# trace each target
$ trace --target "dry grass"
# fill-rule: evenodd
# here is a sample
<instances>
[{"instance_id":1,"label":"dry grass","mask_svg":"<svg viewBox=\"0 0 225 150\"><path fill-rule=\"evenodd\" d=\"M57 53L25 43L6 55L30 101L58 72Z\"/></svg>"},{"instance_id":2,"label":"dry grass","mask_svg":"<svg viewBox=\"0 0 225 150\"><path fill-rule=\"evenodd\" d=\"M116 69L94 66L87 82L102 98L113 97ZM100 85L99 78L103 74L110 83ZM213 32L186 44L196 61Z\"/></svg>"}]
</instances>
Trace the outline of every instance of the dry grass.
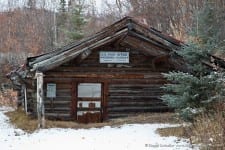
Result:
<instances>
[{"instance_id":1,"label":"dry grass","mask_svg":"<svg viewBox=\"0 0 225 150\"><path fill-rule=\"evenodd\" d=\"M6 92L5 90L3 94L0 90L0 106L9 106L14 107L16 106L17 98L17 92L16 92L12 90L6 90Z\"/></svg>"},{"instance_id":2,"label":"dry grass","mask_svg":"<svg viewBox=\"0 0 225 150\"><path fill-rule=\"evenodd\" d=\"M223 102L221 102L216 104L212 107L214 108L213 111L203 114L196 118L194 122L192 127L192 131L190 135L190 141L195 144L196 143L200 143L203 150L213 149L220 150L225 149L225 103Z\"/></svg>"},{"instance_id":3,"label":"dry grass","mask_svg":"<svg viewBox=\"0 0 225 150\"><path fill-rule=\"evenodd\" d=\"M21 129L27 132L34 132L32 131L36 130L37 122L38 121L30 116L27 116L23 110L21 109L17 109L17 110L9 112L6 113L6 114L9 118L11 123L15 125L16 127Z\"/></svg>"},{"instance_id":4,"label":"dry grass","mask_svg":"<svg viewBox=\"0 0 225 150\"><path fill-rule=\"evenodd\" d=\"M221 150L225 149L225 104L220 104L216 106L214 110L217 110L214 112L206 113L198 116L190 126L184 126L168 128L157 129L158 133L162 136L174 136L182 138L187 138L190 140L191 144L200 144L200 148L204 150Z\"/></svg>"},{"instance_id":5,"label":"dry grass","mask_svg":"<svg viewBox=\"0 0 225 150\"><path fill-rule=\"evenodd\" d=\"M76 129L85 128L85 129L92 128L98 128L106 126L109 126L118 127L124 124L129 124L142 123L140 124L149 123L179 123L180 121L174 113L144 113L146 114L141 114L124 118L113 119L102 123L93 123L85 124L77 123L73 121L58 121L46 120L46 128L72 128ZM16 111L6 113L12 123L13 124L17 127L23 130L28 132L32 132L36 130L37 128L37 120L31 117L32 116L28 116L20 109L14 110Z\"/></svg>"},{"instance_id":6,"label":"dry grass","mask_svg":"<svg viewBox=\"0 0 225 150\"><path fill-rule=\"evenodd\" d=\"M225 149L225 144L224 146L225 140L225 121L224 112L219 111L211 114L203 114L198 117L193 124L192 129L192 133L191 131L190 138L191 142L195 144L197 143L201 143L202 147L202 149Z\"/></svg>"},{"instance_id":7,"label":"dry grass","mask_svg":"<svg viewBox=\"0 0 225 150\"><path fill-rule=\"evenodd\" d=\"M190 127L184 126L186 127L182 126L180 126L176 127L162 128L157 129L157 132L162 136L168 137L171 136L175 136L181 138L188 138L189 136L187 131L191 130L190 129Z\"/></svg>"}]
</instances>

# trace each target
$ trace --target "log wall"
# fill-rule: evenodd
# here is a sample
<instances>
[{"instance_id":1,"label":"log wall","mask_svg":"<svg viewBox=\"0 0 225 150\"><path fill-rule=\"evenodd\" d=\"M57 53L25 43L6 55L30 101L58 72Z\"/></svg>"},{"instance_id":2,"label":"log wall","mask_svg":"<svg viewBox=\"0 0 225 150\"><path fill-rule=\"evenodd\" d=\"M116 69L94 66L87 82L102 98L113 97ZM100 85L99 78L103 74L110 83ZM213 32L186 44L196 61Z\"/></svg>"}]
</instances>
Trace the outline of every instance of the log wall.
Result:
<instances>
[{"instance_id":1,"label":"log wall","mask_svg":"<svg viewBox=\"0 0 225 150\"><path fill-rule=\"evenodd\" d=\"M52 118L63 120L68 120L72 119L71 116L71 112L72 90L72 80L68 79L52 78L45 78L44 81L44 88L45 94L44 92L45 97L44 98L45 110L45 114L47 118L54 119ZM47 98L46 95L47 87L47 83L55 83L56 85L56 98Z\"/></svg>"},{"instance_id":2,"label":"log wall","mask_svg":"<svg viewBox=\"0 0 225 150\"><path fill-rule=\"evenodd\" d=\"M161 88L159 88L163 85L159 84L110 84L109 88L108 107L108 116L109 118L120 117L126 116L142 112L156 112L167 111L168 109L166 105L160 100L160 95L161 97L163 93Z\"/></svg>"}]
</instances>

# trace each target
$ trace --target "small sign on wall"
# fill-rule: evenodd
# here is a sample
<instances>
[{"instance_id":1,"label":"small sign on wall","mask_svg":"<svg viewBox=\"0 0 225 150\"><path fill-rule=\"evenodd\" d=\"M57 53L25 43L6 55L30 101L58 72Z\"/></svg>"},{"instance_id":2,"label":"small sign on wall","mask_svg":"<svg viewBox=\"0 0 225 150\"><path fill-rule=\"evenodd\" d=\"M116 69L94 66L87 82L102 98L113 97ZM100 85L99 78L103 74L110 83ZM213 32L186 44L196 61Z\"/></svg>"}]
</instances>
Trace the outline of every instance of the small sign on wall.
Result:
<instances>
[{"instance_id":1,"label":"small sign on wall","mask_svg":"<svg viewBox=\"0 0 225 150\"><path fill-rule=\"evenodd\" d=\"M129 52L111 52L101 51L99 55L99 59L100 63L129 63Z\"/></svg>"},{"instance_id":2,"label":"small sign on wall","mask_svg":"<svg viewBox=\"0 0 225 150\"><path fill-rule=\"evenodd\" d=\"M55 98L56 96L56 84L52 83L48 83L47 86L47 97L50 98Z\"/></svg>"}]
</instances>

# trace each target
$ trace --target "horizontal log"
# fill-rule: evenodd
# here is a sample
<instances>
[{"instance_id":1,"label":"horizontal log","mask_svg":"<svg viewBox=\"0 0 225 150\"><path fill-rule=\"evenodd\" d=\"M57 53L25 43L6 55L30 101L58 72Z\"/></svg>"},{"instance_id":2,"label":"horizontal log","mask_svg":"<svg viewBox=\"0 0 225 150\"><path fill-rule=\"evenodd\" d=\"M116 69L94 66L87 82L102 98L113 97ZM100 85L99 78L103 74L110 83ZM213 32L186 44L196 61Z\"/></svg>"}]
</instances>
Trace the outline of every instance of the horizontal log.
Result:
<instances>
[{"instance_id":1,"label":"horizontal log","mask_svg":"<svg viewBox=\"0 0 225 150\"><path fill-rule=\"evenodd\" d=\"M54 111L55 112L70 112L71 108L69 107L58 107L50 108L46 107L45 110L46 112L50 111L50 112Z\"/></svg>"},{"instance_id":2,"label":"horizontal log","mask_svg":"<svg viewBox=\"0 0 225 150\"><path fill-rule=\"evenodd\" d=\"M151 98L149 99L157 97L158 98L159 98L164 94L162 93L153 93L149 92L147 93L128 93L130 94L126 93L110 93L109 96L111 98L116 98L121 97L121 99L127 98L132 99L136 99L147 98Z\"/></svg>"},{"instance_id":3,"label":"horizontal log","mask_svg":"<svg viewBox=\"0 0 225 150\"><path fill-rule=\"evenodd\" d=\"M144 88L138 88L140 89L136 88L118 88L120 89L112 88L114 89L110 88L109 91L111 93L127 93L131 94L134 93L140 94L138 93L162 93L164 92L163 89L159 89L149 88L148 89Z\"/></svg>"},{"instance_id":4,"label":"horizontal log","mask_svg":"<svg viewBox=\"0 0 225 150\"><path fill-rule=\"evenodd\" d=\"M61 72L53 71L47 72L45 73L45 77L48 78L48 75L73 75L78 76L85 77L90 74L91 75L95 76L99 75L99 76L103 75L108 76L139 76L143 77L144 76L148 76L154 78L164 78L164 77L161 72L156 72L148 71L150 72L141 73L133 71L133 73L127 73L123 72L123 69L121 69L119 73L115 73L112 71L108 70L107 71L108 72L105 72L101 71L101 73L93 71L91 73L91 71L83 73L79 73L79 72L77 73L76 71L66 72ZM108 71L109 71L111 72L109 73ZM66 77L65 80L67 80ZM99 69L101 69L100 67Z\"/></svg>"},{"instance_id":5,"label":"horizontal log","mask_svg":"<svg viewBox=\"0 0 225 150\"><path fill-rule=\"evenodd\" d=\"M53 78L47 76L47 74L44 78L44 81L45 83L50 82L58 84L72 84L70 83L74 80L71 78Z\"/></svg>"},{"instance_id":6,"label":"horizontal log","mask_svg":"<svg viewBox=\"0 0 225 150\"><path fill-rule=\"evenodd\" d=\"M62 95L56 95L56 98L53 99L61 101L59 100L62 100L66 99L66 100L70 99L71 101L72 96L70 95L66 95L60 96ZM49 100L51 98L48 98L44 97L45 100L45 98Z\"/></svg>"},{"instance_id":7,"label":"horizontal log","mask_svg":"<svg viewBox=\"0 0 225 150\"><path fill-rule=\"evenodd\" d=\"M165 105L164 103L160 101L156 102L157 101L151 102L153 101L141 102L134 101L132 102L127 101L125 102L109 102L108 105L109 109L111 107L134 107L132 106L143 107L156 106Z\"/></svg>"},{"instance_id":8,"label":"horizontal log","mask_svg":"<svg viewBox=\"0 0 225 150\"><path fill-rule=\"evenodd\" d=\"M50 72L46 74L47 77L51 77L68 78L107 78L105 79L111 78L128 79L143 79L144 77L144 75L142 74L97 74L92 72L83 74L77 74L76 72L70 73L62 73Z\"/></svg>"},{"instance_id":9,"label":"horizontal log","mask_svg":"<svg viewBox=\"0 0 225 150\"><path fill-rule=\"evenodd\" d=\"M44 100L45 101L47 102L48 101L60 102L61 101L71 101L71 96L63 97L58 97L60 96L53 98L49 98L45 97Z\"/></svg>"},{"instance_id":10,"label":"horizontal log","mask_svg":"<svg viewBox=\"0 0 225 150\"><path fill-rule=\"evenodd\" d=\"M118 97L116 98L112 98L110 96L108 102L120 102L121 101L126 102L126 101L130 102L135 101L140 102L153 101L153 102L162 101L160 98L161 97L156 96L155 97L149 98L150 97L142 98L144 97L139 98L135 98L135 99L131 97L129 98L122 98L122 99Z\"/></svg>"},{"instance_id":11,"label":"horizontal log","mask_svg":"<svg viewBox=\"0 0 225 150\"><path fill-rule=\"evenodd\" d=\"M138 91L140 92L133 91L135 92L130 91L132 92L110 92L109 95L111 97L116 96L120 96L124 97L129 96L139 97L144 96L157 96L157 97L162 95L166 93L162 92L156 92L152 91L154 92L149 91L148 93L148 91L144 92Z\"/></svg>"},{"instance_id":12,"label":"horizontal log","mask_svg":"<svg viewBox=\"0 0 225 150\"><path fill-rule=\"evenodd\" d=\"M156 96L146 95L109 95L109 99L119 98L120 99L139 99L143 98L156 99L160 98L160 96Z\"/></svg>"},{"instance_id":13,"label":"horizontal log","mask_svg":"<svg viewBox=\"0 0 225 150\"><path fill-rule=\"evenodd\" d=\"M138 92L146 93L150 92L154 93L155 92L163 92L165 91L161 88L156 88L148 87L150 88L146 87L130 87L124 88L118 87L116 88L109 88L110 93L111 92L115 92L119 93L122 92L120 93L129 92L135 92L133 93ZM162 86L161 84L160 87Z\"/></svg>"},{"instance_id":14,"label":"horizontal log","mask_svg":"<svg viewBox=\"0 0 225 150\"><path fill-rule=\"evenodd\" d=\"M70 85L72 81L81 82L107 82L111 84L152 84L156 85L157 84L161 86L166 83L168 83L169 82L165 79L164 78L156 79L152 80L154 79L128 79L126 78L122 79L118 79L102 78L88 78L90 77L84 78L72 78L74 77L68 78L64 78L53 77L49 78L46 78L46 82L51 82L55 81L59 83L66 83L62 80L69 79L67 80Z\"/></svg>"},{"instance_id":15,"label":"horizontal log","mask_svg":"<svg viewBox=\"0 0 225 150\"><path fill-rule=\"evenodd\" d=\"M153 106L149 107L118 107L108 108L109 115L110 113L111 112L150 112L155 111L166 110L164 109L168 110L168 106Z\"/></svg>"},{"instance_id":16,"label":"horizontal log","mask_svg":"<svg viewBox=\"0 0 225 150\"><path fill-rule=\"evenodd\" d=\"M137 87L123 88L118 87L116 88L109 88L109 92L112 93L144 93L153 92L151 93L158 92L163 92L163 89L157 88L146 88L142 87L141 89L141 87Z\"/></svg>"},{"instance_id":17,"label":"horizontal log","mask_svg":"<svg viewBox=\"0 0 225 150\"><path fill-rule=\"evenodd\" d=\"M70 117L70 114L68 113L45 113L46 116L59 117L57 116L64 117Z\"/></svg>"},{"instance_id":18,"label":"horizontal log","mask_svg":"<svg viewBox=\"0 0 225 150\"><path fill-rule=\"evenodd\" d=\"M109 88L114 88L112 87L119 88L117 87L122 88L128 88L132 87L139 88L145 87L146 88L160 88L161 86L162 85L154 84L111 84L110 83Z\"/></svg>"},{"instance_id":19,"label":"horizontal log","mask_svg":"<svg viewBox=\"0 0 225 150\"><path fill-rule=\"evenodd\" d=\"M69 104L64 104L66 105L62 104L58 105L56 104L50 105L52 104L49 104L45 105L45 111L48 112L69 112L68 108L69 110L71 108ZM65 109L66 108L68 109Z\"/></svg>"},{"instance_id":20,"label":"horizontal log","mask_svg":"<svg viewBox=\"0 0 225 150\"><path fill-rule=\"evenodd\" d=\"M108 72L106 71L114 72L118 72L120 69L120 71L129 72L141 71L152 72L167 72L169 71L167 66L164 64L160 65L162 66L157 65L157 68L153 68L153 65L148 63L149 64L130 64L132 63L126 64L113 64L111 63L110 65L106 64L100 64L96 62L90 62L88 63L83 63L79 65L79 68L77 68L76 72L99 72L102 68L102 72ZM93 70L92 68L96 68L98 70ZM137 69L139 68L146 68L144 69ZM89 68L92 70L88 71L88 69ZM61 71L55 71L58 72L63 72ZM72 72L70 71L64 71L67 72ZM54 71L53 69L52 71Z\"/></svg>"},{"instance_id":21,"label":"horizontal log","mask_svg":"<svg viewBox=\"0 0 225 150\"><path fill-rule=\"evenodd\" d=\"M71 91L71 89L58 89L58 88L55 90L59 93L70 93ZM48 93L47 92L47 90L48 89L44 88L45 92L44 90L45 93L44 94Z\"/></svg>"},{"instance_id":22,"label":"horizontal log","mask_svg":"<svg viewBox=\"0 0 225 150\"><path fill-rule=\"evenodd\" d=\"M155 80L149 79L111 79L113 80L109 80L107 81L111 84L158 84L162 85L167 83L169 82L165 79L159 79Z\"/></svg>"},{"instance_id":23,"label":"horizontal log","mask_svg":"<svg viewBox=\"0 0 225 150\"><path fill-rule=\"evenodd\" d=\"M65 92L61 92L57 91L56 93L56 97L71 97L71 92L69 91Z\"/></svg>"},{"instance_id":24,"label":"horizontal log","mask_svg":"<svg viewBox=\"0 0 225 150\"><path fill-rule=\"evenodd\" d=\"M55 104L67 104L71 102L71 99L66 99L68 100L63 99L59 100L51 100L47 99L49 100L44 100L44 103L47 104L51 103L52 105L52 103Z\"/></svg>"},{"instance_id":25,"label":"horizontal log","mask_svg":"<svg viewBox=\"0 0 225 150\"><path fill-rule=\"evenodd\" d=\"M59 84L56 83L57 92L59 90L67 90L65 89L70 90L71 90L72 86L72 84L70 83L61 84L57 83ZM45 87L47 86L46 84Z\"/></svg>"},{"instance_id":26,"label":"horizontal log","mask_svg":"<svg viewBox=\"0 0 225 150\"><path fill-rule=\"evenodd\" d=\"M110 68L106 66L107 67L98 67L100 66L96 67L88 67L90 66L82 67L74 67L70 66L66 67L59 67L51 71L48 72L75 72L73 71L80 72L94 72L98 71L105 72L110 71L114 72L127 71L134 71L132 72L139 71L148 71L155 72L149 69L152 69L148 67L143 68L137 67L135 66L134 68L133 66L129 67L119 67L117 68L118 65L114 65L116 66L112 68L110 66Z\"/></svg>"}]
</instances>

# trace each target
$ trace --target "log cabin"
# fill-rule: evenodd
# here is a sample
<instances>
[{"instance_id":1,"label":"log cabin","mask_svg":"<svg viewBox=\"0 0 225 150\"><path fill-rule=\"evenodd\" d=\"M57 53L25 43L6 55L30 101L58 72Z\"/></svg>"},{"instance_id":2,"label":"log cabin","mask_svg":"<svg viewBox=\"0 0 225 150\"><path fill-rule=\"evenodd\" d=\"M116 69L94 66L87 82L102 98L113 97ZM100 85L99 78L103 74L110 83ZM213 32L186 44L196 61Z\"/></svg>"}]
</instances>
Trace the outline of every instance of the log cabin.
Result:
<instances>
[{"instance_id":1,"label":"log cabin","mask_svg":"<svg viewBox=\"0 0 225 150\"><path fill-rule=\"evenodd\" d=\"M135 18L130 17L126 17L92 35L81 40L44 54L27 58L26 64L10 73L9 77L14 85L14 89L18 91L18 98L24 109L28 113L38 117L43 116L49 119L72 120L85 123L94 122L101 122L108 119L119 117L123 117L144 112L164 112L169 110L168 106L161 101L160 97L165 93L161 87L168 81L161 74L174 70L181 70L185 67L183 60L175 53L183 46L182 42L155 29L139 23Z\"/></svg>"}]
</instances>

